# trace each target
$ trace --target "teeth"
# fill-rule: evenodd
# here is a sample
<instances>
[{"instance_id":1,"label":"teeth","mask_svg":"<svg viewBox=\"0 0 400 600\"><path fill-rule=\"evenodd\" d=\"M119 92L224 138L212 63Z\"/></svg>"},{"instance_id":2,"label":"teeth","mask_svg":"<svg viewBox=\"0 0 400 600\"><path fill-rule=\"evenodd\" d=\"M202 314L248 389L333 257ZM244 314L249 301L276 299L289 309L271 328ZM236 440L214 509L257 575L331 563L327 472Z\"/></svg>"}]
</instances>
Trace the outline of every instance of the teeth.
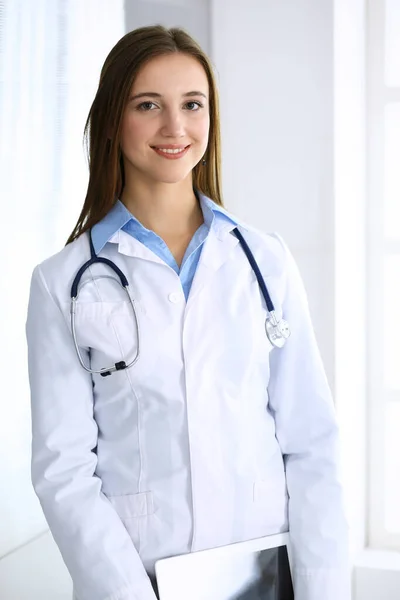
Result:
<instances>
[{"instance_id":1,"label":"teeth","mask_svg":"<svg viewBox=\"0 0 400 600\"><path fill-rule=\"evenodd\" d=\"M183 147L179 149L169 149L157 148L157 150L161 151L166 153L175 154L182 152L185 148L186 147Z\"/></svg>"}]
</instances>

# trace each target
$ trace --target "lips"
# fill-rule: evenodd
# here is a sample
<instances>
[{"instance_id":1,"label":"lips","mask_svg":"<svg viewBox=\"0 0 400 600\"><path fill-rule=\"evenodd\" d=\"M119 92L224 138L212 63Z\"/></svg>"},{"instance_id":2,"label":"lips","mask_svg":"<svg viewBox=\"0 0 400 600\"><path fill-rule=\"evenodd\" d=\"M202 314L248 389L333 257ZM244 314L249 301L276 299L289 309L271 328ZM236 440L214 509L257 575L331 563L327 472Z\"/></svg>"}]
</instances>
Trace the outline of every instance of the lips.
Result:
<instances>
[{"instance_id":1,"label":"lips","mask_svg":"<svg viewBox=\"0 0 400 600\"><path fill-rule=\"evenodd\" d=\"M162 146L155 146L151 148L160 156L167 159L177 159L182 157L186 154L190 147L190 145L186 146L178 145L166 145Z\"/></svg>"},{"instance_id":2,"label":"lips","mask_svg":"<svg viewBox=\"0 0 400 600\"><path fill-rule=\"evenodd\" d=\"M176 150L182 150L189 146L191 144L185 145L187 144L164 144L166 145L162 145L152 146L153 149L157 149Z\"/></svg>"}]
</instances>

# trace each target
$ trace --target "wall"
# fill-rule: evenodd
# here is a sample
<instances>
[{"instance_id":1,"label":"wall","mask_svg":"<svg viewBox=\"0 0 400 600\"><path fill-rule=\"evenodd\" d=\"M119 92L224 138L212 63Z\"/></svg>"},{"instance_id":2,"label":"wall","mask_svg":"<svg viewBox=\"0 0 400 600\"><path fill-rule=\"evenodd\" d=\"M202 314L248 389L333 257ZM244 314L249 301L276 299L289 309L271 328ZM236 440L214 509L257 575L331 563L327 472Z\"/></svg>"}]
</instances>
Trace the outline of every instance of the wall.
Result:
<instances>
[{"instance_id":1,"label":"wall","mask_svg":"<svg viewBox=\"0 0 400 600\"><path fill-rule=\"evenodd\" d=\"M278 2L271 0L215 0L212 5L212 54L219 74L222 116L225 202L242 216L265 231L277 231L283 235L299 263L309 295L310 306L321 351L331 386L334 382L333 333L333 172L333 60L332 0L309 0Z\"/></svg>"},{"instance_id":2,"label":"wall","mask_svg":"<svg viewBox=\"0 0 400 600\"><path fill-rule=\"evenodd\" d=\"M167 27L180 26L188 30L197 40L208 53L210 49L210 8L211 0L125 0L125 10L127 31L135 29L139 27L150 25L161 24Z\"/></svg>"}]
</instances>

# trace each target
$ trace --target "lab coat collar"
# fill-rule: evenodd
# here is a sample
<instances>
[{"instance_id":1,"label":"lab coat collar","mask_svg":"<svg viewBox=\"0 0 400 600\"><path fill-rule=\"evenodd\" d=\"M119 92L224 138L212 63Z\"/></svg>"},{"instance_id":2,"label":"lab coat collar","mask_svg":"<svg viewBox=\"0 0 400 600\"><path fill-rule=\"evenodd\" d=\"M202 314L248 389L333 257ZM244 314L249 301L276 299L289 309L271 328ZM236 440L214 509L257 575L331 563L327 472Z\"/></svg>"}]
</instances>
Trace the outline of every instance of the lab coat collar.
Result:
<instances>
[{"instance_id":1,"label":"lab coat collar","mask_svg":"<svg viewBox=\"0 0 400 600\"><path fill-rule=\"evenodd\" d=\"M239 242L235 235L229 235L236 226L247 231L247 227L236 217L232 215L222 207L203 194L197 193L205 217L205 221L209 226L209 232L202 251L187 303L188 309L196 295L208 284L220 268L229 258ZM101 246L101 235L108 236L112 229L109 223L114 222L114 226L118 223L122 226L110 236L107 241L103 241L103 247L107 242L117 244L119 253L129 256L165 265L165 262L140 241L123 229L124 226L133 216L119 200L113 209L114 213L110 219L105 218L100 230L94 231L94 243L97 242L96 254Z\"/></svg>"},{"instance_id":2,"label":"lab coat collar","mask_svg":"<svg viewBox=\"0 0 400 600\"><path fill-rule=\"evenodd\" d=\"M120 233L130 221L136 221L139 227L142 227L137 220L119 199L104 218L92 228L92 238L95 251L97 256L108 242L116 242L120 245L119 250L125 253L129 253L123 241L126 237ZM235 226L240 224L238 219L227 211L222 207L200 192L196 190L196 194L199 200L203 213L205 222L209 229L214 229L218 236L225 236L228 231L232 230ZM141 242L138 242L140 246L133 243L135 255L140 255L149 259L149 253L140 250Z\"/></svg>"},{"instance_id":3,"label":"lab coat collar","mask_svg":"<svg viewBox=\"0 0 400 600\"><path fill-rule=\"evenodd\" d=\"M187 302L187 308L189 308L194 298L212 279L216 274L220 268L230 257L239 242L235 235L229 235L236 225L227 223L222 226L217 228L213 226L210 230L202 250ZM124 231L120 229L109 242L118 244L118 251L123 254L133 257L161 264L166 266L165 262L135 238Z\"/></svg>"},{"instance_id":4,"label":"lab coat collar","mask_svg":"<svg viewBox=\"0 0 400 600\"><path fill-rule=\"evenodd\" d=\"M206 271L215 271L225 262L233 247L237 245L238 239L233 235L228 235L236 226L235 222L221 221L216 219L211 227L203 248L197 270L204 275ZM109 243L118 245L118 250L121 254L165 265L164 261L145 245L124 230L120 229L109 239ZM192 288L196 286L194 281ZM198 278L196 273L195 280Z\"/></svg>"},{"instance_id":5,"label":"lab coat collar","mask_svg":"<svg viewBox=\"0 0 400 600\"><path fill-rule=\"evenodd\" d=\"M189 308L194 298L212 279L216 274L220 268L231 256L239 242L236 236L228 234L235 228L235 224L227 222L211 229L204 245L193 281L187 302L187 308Z\"/></svg>"}]
</instances>

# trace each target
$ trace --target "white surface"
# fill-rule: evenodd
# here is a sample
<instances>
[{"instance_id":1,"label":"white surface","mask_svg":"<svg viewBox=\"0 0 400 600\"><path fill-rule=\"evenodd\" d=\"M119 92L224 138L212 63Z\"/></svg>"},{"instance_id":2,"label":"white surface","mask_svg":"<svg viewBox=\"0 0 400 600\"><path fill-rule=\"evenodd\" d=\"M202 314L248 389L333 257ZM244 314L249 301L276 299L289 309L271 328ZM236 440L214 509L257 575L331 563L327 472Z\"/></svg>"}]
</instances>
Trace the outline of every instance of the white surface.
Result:
<instances>
[{"instance_id":1,"label":"white surface","mask_svg":"<svg viewBox=\"0 0 400 600\"><path fill-rule=\"evenodd\" d=\"M385 162L383 188L384 212L383 216L385 235L386 239L391 240L400 241L400 231L398 225L400 221L400 205L399 201L400 193L400 180L398 168L398 158L400 154L400 102L394 102L392 103L387 103L384 109L384 152ZM397 35L400 41L400 22ZM399 4L399 17L400 15L400 2Z\"/></svg>"},{"instance_id":2,"label":"white surface","mask_svg":"<svg viewBox=\"0 0 400 600\"><path fill-rule=\"evenodd\" d=\"M279 534L210 550L203 551L161 560L156 563L156 574L161 600L175 600L179 598L189 598L193 600L230 600L237 597L251 586L259 577L259 564L258 559L260 551L289 544L289 536L285 534Z\"/></svg>"},{"instance_id":3,"label":"white surface","mask_svg":"<svg viewBox=\"0 0 400 600\"><path fill-rule=\"evenodd\" d=\"M72 600L72 582L56 545L50 533L48 532L22 548L0 560L0 600Z\"/></svg>"},{"instance_id":4,"label":"white surface","mask_svg":"<svg viewBox=\"0 0 400 600\"><path fill-rule=\"evenodd\" d=\"M392 237L396 230L386 226L385 232L385 208L389 209L386 220L396 219L391 194L396 192L397 184L388 192L399 175L392 168L397 159L398 145L391 135L399 129L395 121L386 123L389 129L393 128L389 138L385 140L385 115L396 115L396 109L387 111L387 107L393 102L400 103L400 88L390 88L384 85L385 59L385 3L378 0L369 0L368 63L369 88L368 93L369 164L368 175L369 211L368 235L369 247L369 283L367 291L369 304L368 322L372 322L383 311L382 329L389 328L393 332L399 331L400 321L389 312L398 309L394 302L399 293L398 269L395 257L400 255L400 246L397 227L397 240ZM400 427L397 423L397 433L389 419L388 409L393 401L397 404L400 397L397 375L398 369L398 335L381 335L381 328L370 327L368 343L369 444L368 453L369 475L369 546L379 549L394 549L400 551L400 534L398 520L393 519L393 513L398 512L398 474L390 475L391 468L398 469L395 458ZM391 25L392 33L398 20L394 18Z\"/></svg>"},{"instance_id":5,"label":"white surface","mask_svg":"<svg viewBox=\"0 0 400 600\"><path fill-rule=\"evenodd\" d=\"M364 0L335 0L334 25L334 111L335 133L334 141L335 241L335 398L341 429L343 461L343 474L349 519L351 527L351 545L353 553L357 554L365 546L366 536L366 400L366 189L366 113L365 104L366 92L365 69L366 13Z\"/></svg>"},{"instance_id":6,"label":"white surface","mask_svg":"<svg viewBox=\"0 0 400 600\"><path fill-rule=\"evenodd\" d=\"M395 86L400 87L400 38L399 34L400 26L400 5L399 0L385 0L385 40L385 82L387 86ZM382 0L378 0L378 2L382 2Z\"/></svg>"},{"instance_id":7,"label":"white surface","mask_svg":"<svg viewBox=\"0 0 400 600\"><path fill-rule=\"evenodd\" d=\"M365 550L357 556L355 563L354 582L354 587L355 591L354 596L354 600L399 600L400 596L400 553L371 550Z\"/></svg>"}]
</instances>

